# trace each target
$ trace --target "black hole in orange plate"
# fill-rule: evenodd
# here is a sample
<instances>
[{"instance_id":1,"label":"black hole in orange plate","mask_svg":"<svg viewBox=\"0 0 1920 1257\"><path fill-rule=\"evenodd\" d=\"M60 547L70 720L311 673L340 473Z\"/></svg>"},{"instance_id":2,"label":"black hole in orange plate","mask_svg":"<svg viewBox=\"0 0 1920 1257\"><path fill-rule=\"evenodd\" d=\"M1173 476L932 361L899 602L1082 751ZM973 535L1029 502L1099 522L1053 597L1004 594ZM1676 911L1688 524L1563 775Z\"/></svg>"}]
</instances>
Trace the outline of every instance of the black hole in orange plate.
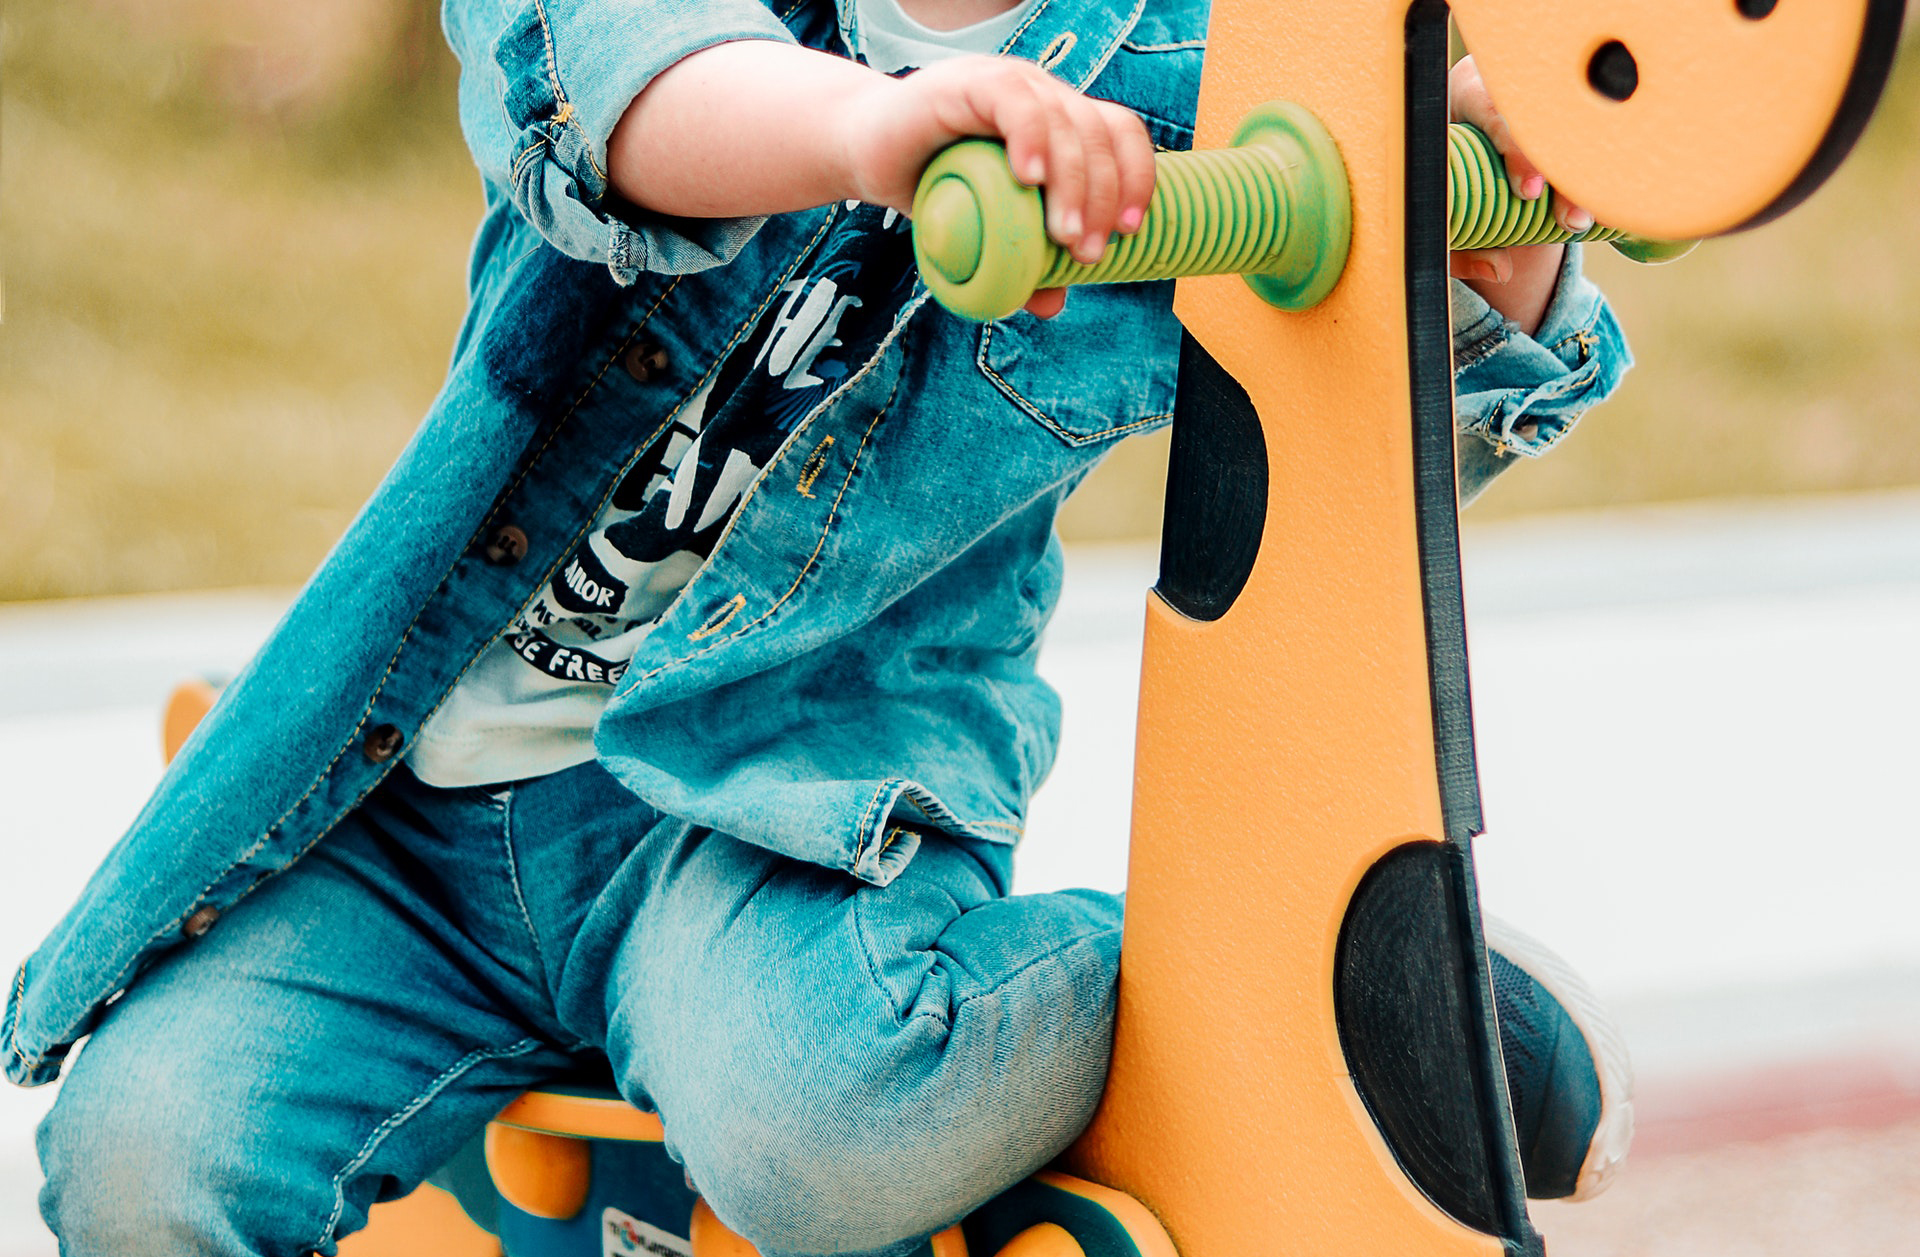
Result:
<instances>
[{"instance_id":1,"label":"black hole in orange plate","mask_svg":"<svg viewBox=\"0 0 1920 1257\"><path fill-rule=\"evenodd\" d=\"M1752 20L1760 20L1770 15L1776 7L1778 0L1736 0L1736 6L1739 12L1745 17Z\"/></svg>"},{"instance_id":2,"label":"black hole in orange plate","mask_svg":"<svg viewBox=\"0 0 1920 1257\"><path fill-rule=\"evenodd\" d=\"M1588 76L1591 86L1602 95L1617 102L1623 102L1633 95L1638 85L1638 69L1634 57L1624 44L1617 40L1611 40L1602 45L1593 55L1588 66Z\"/></svg>"}]
</instances>

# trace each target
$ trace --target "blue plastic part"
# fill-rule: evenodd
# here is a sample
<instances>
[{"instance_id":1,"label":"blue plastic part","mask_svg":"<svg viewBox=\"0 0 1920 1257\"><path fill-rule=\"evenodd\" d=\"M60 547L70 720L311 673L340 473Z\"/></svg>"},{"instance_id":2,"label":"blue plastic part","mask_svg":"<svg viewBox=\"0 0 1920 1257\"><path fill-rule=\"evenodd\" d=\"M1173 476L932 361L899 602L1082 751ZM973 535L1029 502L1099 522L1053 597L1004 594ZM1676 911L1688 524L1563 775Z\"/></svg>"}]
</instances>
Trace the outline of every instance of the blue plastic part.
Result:
<instances>
[{"instance_id":1,"label":"blue plastic part","mask_svg":"<svg viewBox=\"0 0 1920 1257\"><path fill-rule=\"evenodd\" d=\"M498 1207L498 1234L506 1257L600 1257L604 1254L638 1257L682 1257L690 1252L691 1215L697 1195L686 1185L683 1169L668 1156L663 1144L593 1139L591 1153L592 1176L585 1207L571 1219L557 1221L533 1216L502 1200Z\"/></svg>"}]
</instances>

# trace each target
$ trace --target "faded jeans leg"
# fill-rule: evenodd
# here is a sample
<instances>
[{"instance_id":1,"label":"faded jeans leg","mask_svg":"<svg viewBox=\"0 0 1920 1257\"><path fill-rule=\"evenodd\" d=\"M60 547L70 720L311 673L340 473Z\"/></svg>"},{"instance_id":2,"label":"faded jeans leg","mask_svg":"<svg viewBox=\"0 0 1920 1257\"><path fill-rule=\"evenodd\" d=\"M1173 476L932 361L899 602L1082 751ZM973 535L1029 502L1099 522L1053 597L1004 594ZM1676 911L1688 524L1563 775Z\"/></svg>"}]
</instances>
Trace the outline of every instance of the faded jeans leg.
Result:
<instances>
[{"instance_id":1,"label":"faded jeans leg","mask_svg":"<svg viewBox=\"0 0 1920 1257\"><path fill-rule=\"evenodd\" d=\"M68 1257L284 1257L333 1251L336 1238L362 1226L370 1205L410 1190L521 1088L564 1064L535 1019L503 1010L538 1003L523 918L502 892L498 810L481 796L435 797L406 780L379 794L291 870L263 884L200 939L180 947L130 988L79 1053L38 1136L48 1180L42 1210ZM463 852L455 866L435 859L437 847ZM430 862L457 872L424 873Z\"/></svg>"},{"instance_id":2,"label":"faded jeans leg","mask_svg":"<svg viewBox=\"0 0 1920 1257\"><path fill-rule=\"evenodd\" d=\"M906 870L886 888L776 855L724 835L667 823L647 834L581 924L573 954L599 982L562 982L562 1013L604 1017L602 1038L622 1087L657 1104L671 1145L717 1214L769 1257L901 1252L1044 1165L1083 1129L1105 1084L1120 941L1121 900L1095 891L1008 897L1009 850L928 834Z\"/></svg>"}]
</instances>

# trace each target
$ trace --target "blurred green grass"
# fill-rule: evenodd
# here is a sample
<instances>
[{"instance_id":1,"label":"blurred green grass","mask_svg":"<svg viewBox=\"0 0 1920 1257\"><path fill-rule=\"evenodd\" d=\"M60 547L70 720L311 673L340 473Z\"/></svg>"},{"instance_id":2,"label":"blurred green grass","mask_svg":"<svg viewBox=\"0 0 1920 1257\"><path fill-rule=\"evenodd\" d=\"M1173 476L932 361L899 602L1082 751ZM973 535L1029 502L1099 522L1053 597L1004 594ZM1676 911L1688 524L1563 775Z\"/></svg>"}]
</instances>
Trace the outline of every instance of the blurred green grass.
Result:
<instances>
[{"instance_id":1,"label":"blurred green grass","mask_svg":"<svg viewBox=\"0 0 1920 1257\"><path fill-rule=\"evenodd\" d=\"M344 527L432 400L461 312L466 241L479 212L479 190L456 129L453 68L426 0L342 10L341 23L379 13L364 55L338 57L331 76L274 71L276 50L234 43L227 18L249 0L165 0L163 18L96 0L12 0L0 21L0 257L4 267L5 323L0 325L0 491L12 543L0 550L0 600L301 581ZM1909 46L1886 101L1851 163L1804 208L1773 226L1709 245L1675 267L1639 269L1597 250L1590 269L1615 300L1641 363L1622 392L1549 458L1506 477L1482 501L1475 516L1704 496L1785 494L1920 483L1920 426L1913 423L1920 328L1920 246L1909 237L1920 188L1920 72ZM1123 443L1068 506L1062 529L1072 539L1148 538L1158 532L1165 435ZM271 7L254 0L255 27L272 30Z\"/></svg>"},{"instance_id":2,"label":"blurred green grass","mask_svg":"<svg viewBox=\"0 0 1920 1257\"><path fill-rule=\"evenodd\" d=\"M12 543L0 552L0 600L299 581L326 550L409 435L437 388L462 308L466 241L479 215L479 189L457 132L452 69L430 7L419 5L375 63L324 99L261 106L221 87L236 50L176 29L141 30L87 0L14 0L5 10L0 139L6 162L0 207L6 310L0 330L0 501L7 504ZM408 48L432 50L410 67Z\"/></svg>"}]
</instances>

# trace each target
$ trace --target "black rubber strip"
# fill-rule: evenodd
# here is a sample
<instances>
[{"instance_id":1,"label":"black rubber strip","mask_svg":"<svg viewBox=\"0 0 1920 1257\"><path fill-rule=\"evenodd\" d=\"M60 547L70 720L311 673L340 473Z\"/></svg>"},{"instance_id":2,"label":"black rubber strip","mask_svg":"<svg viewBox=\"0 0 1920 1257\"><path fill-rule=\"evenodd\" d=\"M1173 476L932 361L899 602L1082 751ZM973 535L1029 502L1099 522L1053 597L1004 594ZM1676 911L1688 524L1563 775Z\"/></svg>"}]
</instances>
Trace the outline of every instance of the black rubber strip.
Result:
<instances>
[{"instance_id":1,"label":"black rubber strip","mask_svg":"<svg viewBox=\"0 0 1920 1257\"><path fill-rule=\"evenodd\" d=\"M1465 1019L1485 1164L1498 1218L1497 1234L1512 1257L1544 1257L1544 1242L1531 1225L1510 1111L1472 864L1471 839L1483 829L1474 740L1459 547L1447 238L1447 146L1448 10L1444 0L1413 0L1406 19L1406 196L1405 211L1409 369L1413 409L1415 504L1427 634L1437 773L1454 913L1452 941L1461 962Z\"/></svg>"},{"instance_id":2,"label":"black rubber strip","mask_svg":"<svg viewBox=\"0 0 1920 1257\"><path fill-rule=\"evenodd\" d=\"M1407 19L1406 240L1408 335L1415 452L1415 493L1440 788L1446 838L1461 842L1483 831L1473 732L1458 534L1447 239L1446 90L1446 5L1439 0L1414 0Z\"/></svg>"}]
</instances>

